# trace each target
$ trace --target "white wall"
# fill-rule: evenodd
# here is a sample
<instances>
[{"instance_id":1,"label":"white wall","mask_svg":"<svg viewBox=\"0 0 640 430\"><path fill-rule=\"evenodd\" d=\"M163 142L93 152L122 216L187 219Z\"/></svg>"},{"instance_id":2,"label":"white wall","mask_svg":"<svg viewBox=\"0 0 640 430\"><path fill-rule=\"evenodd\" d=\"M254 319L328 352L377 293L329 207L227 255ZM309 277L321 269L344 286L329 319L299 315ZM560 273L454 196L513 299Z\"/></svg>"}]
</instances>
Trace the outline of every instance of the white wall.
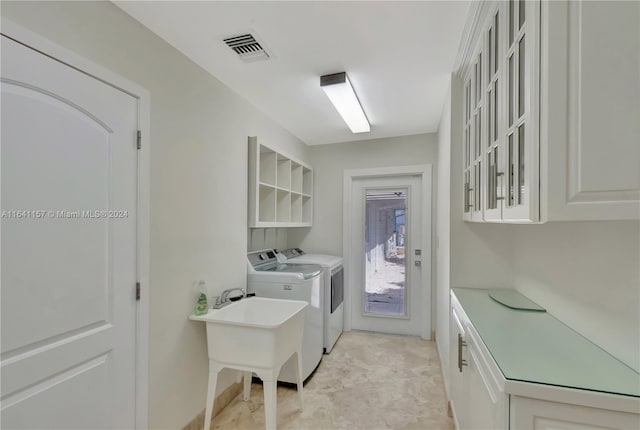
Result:
<instances>
[{"instance_id":1,"label":"white wall","mask_svg":"<svg viewBox=\"0 0 640 430\"><path fill-rule=\"evenodd\" d=\"M246 284L247 218L247 136L254 135L295 157L308 162L306 146L207 73L109 2L2 2L1 15L147 88L151 95L151 254L149 373L150 428L179 429L204 409L208 368L204 325L186 320L193 308L192 285L198 279L206 280L212 293ZM235 374L228 372L222 382L231 383Z\"/></svg>"},{"instance_id":2,"label":"white wall","mask_svg":"<svg viewBox=\"0 0 640 430\"><path fill-rule=\"evenodd\" d=\"M640 223L633 221L618 222L567 222L517 227L515 245L515 285L518 290L546 308L553 315L634 369L640 372Z\"/></svg>"},{"instance_id":3,"label":"white wall","mask_svg":"<svg viewBox=\"0 0 640 430\"><path fill-rule=\"evenodd\" d=\"M287 241L288 233L287 228L271 228L267 229L261 228L256 228L252 229L248 229L248 242L247 246L248 251L256 251L266 249L275 249L279 250L287 248Z\"/></svg>"},{"instance_id":4,"label":"white wall","mask_svg":"<svg viewBox=\"0 0 640 430\"><path fill-rule=\"evenodd\" d=\"M437 154L437 134L421 134L407 136L314 146L310 146L311 163L314 168L314 212L313 229L305 228L291 229L288 233L288 246L299 246L306 251L342 256L343 250L343 170L423 164L430 164L434 166L433 179L433 189L435 190ZM433 316L435 309L435 301L432 293L432 328L435 323ZM435 231L435 215L433 215L432 231ZM432 256L435 256L435 240L432 249ZM435 277L432 269L432 285L434 285ZM432 257L432 267L435 267L435 259ZM432 205L435 212L435 201Z\"/></svg>"},{"instance_id":5,"label":"white wall","mask_svg":"<svg viewBox=\"0 0 640 430\"><path fill-rule=\"evenodd\" d=\"M447 394L449 391L449 321L450 253L450 207L451 159L452 109L452 94L459 86L457 79L453 76L446 98L441 115L438 132L437 196L436 215L436 263L435 267L436 275L436 340L443 374L448 376L444 378Z\"/></svg>"}]
</instances>

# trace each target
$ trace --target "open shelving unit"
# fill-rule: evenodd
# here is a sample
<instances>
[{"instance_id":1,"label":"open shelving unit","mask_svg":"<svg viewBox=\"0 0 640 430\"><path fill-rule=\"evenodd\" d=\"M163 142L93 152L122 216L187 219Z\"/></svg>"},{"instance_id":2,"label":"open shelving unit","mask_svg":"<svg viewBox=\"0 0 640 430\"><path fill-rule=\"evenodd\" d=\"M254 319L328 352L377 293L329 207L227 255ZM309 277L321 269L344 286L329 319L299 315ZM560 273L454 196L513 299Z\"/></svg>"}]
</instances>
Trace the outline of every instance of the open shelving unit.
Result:
<instances>
[{"instance_id":1,"label":"open shelving unit","mask_svg":"<svg viewBox=\"0 0 640 430\"><path fill-rule=\"evenodd\" d=\"M312 226L313 206L313 169L307 165L269 147L259 143L256 136L249 136L249 205L248 222L250 228L307 227Z\"/></svg>"}]
</instances>

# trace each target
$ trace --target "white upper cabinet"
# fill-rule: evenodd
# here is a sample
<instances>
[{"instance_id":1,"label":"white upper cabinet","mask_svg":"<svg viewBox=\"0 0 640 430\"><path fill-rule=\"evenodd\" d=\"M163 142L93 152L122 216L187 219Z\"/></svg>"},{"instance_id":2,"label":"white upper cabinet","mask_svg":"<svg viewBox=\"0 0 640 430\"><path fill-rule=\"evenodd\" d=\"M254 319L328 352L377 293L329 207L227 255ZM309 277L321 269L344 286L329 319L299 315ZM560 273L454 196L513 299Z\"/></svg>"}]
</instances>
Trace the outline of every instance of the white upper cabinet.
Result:
<instances>
[{"instance_id":1,"label":"white upper cabinet","mask_svg":"<svg viewBox=\"0 0 640 430\"><path fill-rule=\"evenodd\" d=\"M640 219L640 2L636 1L583 1L579 2L542 2L542 50L548 52L541 64L541 96L543 105L541 121L542 157L542 191L546 196L541 209L543 219L556 220L577 220Z\"/></svg>"},{"instance_id":2,"label":"white upper cabinet","mask_svg":"<svg viewBox=\"0 0 640 430\"><path fill-rule=\"evenodd\" d=\"M469 18L472 24L459 73L464 83L463 104L463 149L464 219L470 221L527 223L560 220L607 220L640 219L640 2L548 2L511 0L502 2L483 2L477 5Z\"/></svg>"},{"instance_id":3,"label":"white upper cabinet","mask_svg":"<svg viewBox=\"0 0 640 430\"><path fill-rule=\"evenodd\" d=\"M482 170L483 124L482 116L484 95L482 75L482 47L480 46L474 57L474 62L469 69L465 83L464 90L465 94L464 119L464 183L465 189L464 216L466 220L478 221L482 220Z\"/></svg>"},{"instance_id":4,"label":"white upper cabinet","mask_svg":"<svg viewBox=\"0 0 640 430\"><path fill-rule=\"evenodd\" d=\"M312 193L313 187L313 171L310 167L258 142L257 137L249 137L249 169L248 222L250 228L297 227L307 227L312 225L313 201Z\"/></svg>"}]
</instances>

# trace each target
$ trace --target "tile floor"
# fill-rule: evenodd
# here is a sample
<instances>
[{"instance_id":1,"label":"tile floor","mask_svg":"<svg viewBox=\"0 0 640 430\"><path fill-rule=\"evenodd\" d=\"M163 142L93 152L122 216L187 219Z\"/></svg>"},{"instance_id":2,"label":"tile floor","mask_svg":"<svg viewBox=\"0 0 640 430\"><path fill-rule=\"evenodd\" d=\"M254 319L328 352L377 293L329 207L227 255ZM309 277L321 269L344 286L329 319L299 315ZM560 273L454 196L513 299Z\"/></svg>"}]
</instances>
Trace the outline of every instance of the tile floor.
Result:
<instances>
[{"instance_id":1,"label":"tile floor","mask_svg":"<svg viewBox=\"0 0 640 430\"><path fill-rule=\"evenodd\" d=\"M285 386L278 386L278 402L277 421L278 429L302 430L363 429L369 430L386 429L447 430L454 429L452 419L448 417L442 376L435 343L417 338L359 332L349 332L342 335L331 354L324 356L320 366L304 386L305 411L299 411L295 389ZM263 392L261 383L253 383L250 400L244 403L240 394L212 421L212 429L229 430L264 430Z\"/></svg>"}]
</instances>

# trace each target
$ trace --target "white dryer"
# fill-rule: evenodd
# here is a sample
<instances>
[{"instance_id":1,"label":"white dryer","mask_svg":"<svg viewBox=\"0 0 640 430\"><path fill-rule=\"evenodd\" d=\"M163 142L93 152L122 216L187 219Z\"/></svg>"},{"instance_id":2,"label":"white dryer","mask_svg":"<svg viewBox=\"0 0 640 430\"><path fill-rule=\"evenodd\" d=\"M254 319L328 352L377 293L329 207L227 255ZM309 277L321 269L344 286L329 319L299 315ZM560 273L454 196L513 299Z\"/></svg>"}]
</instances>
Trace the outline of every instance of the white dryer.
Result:
<instances>
[{"instance_id":1,"label":"white dryer","mask_svg":"<svg viewBox=\"0 0 640 430\"><path fill-rule=\"evenodd\" d=\"M247 288L248 292L255 293L257 297L264 297L306 301L310 304L305 309L305 325L303 335L302 364L303 379L307 379L313 372L320 362L323 352L323 301L321 297L322 281L322 267L318 265L292 265L279 263L274 249L252 252L247 254L248 262ZM296 383L295 364L292 358L283 365L278 380L290 383Z\"/></svg>"},{"instance_id":2,"label":"white dryer","mask_svg":"<svg viewBox=\"0 0 640 430\"><path fill-rule=\"evenodd\" d=\"M341 257L322 254L308 254L299 248L293 248L282 251L278 255L279 260L283 263L304 265L307 264L316 264L323 267L324 279L323 297L324 301L324 348L326 353L330 352L343 331L344 307L344 281L343 260Z\"/></svg>"}]
</instances>

